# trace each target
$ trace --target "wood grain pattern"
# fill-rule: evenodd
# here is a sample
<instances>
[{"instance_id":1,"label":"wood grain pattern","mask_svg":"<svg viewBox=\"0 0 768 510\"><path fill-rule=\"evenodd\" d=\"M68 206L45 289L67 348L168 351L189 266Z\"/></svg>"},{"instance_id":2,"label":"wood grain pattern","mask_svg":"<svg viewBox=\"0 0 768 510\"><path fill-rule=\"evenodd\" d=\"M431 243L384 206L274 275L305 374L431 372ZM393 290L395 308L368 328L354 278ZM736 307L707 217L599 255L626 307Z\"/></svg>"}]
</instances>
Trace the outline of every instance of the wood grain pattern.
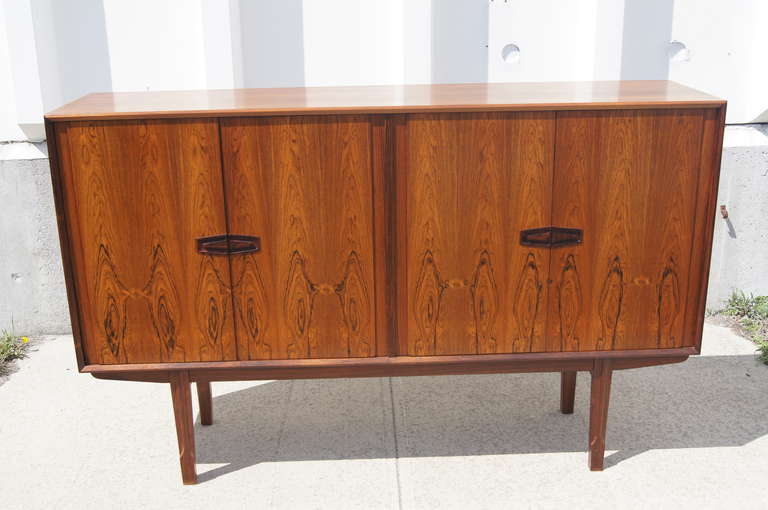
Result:
<instances>
[{"instance_id":1,"label":"wood grain pattern","mask_svg":"<svg viewBox=\"0 0 768 510\"><path fill-rule=\"evenodd\" d=\"M222 121L222 138L230 231L262 237L261 253L232 257L237 333L240 359L261 359L363 357L376 355L376 326L373 251L371 124L367 117L289 117L276 119L231 119Z\"/></svg>"},{"instance_id":2,"label":"wood grain pattern","mask_svg":"<svg viewBox=\"0 0 768 510\"><path fill-rule=\"evenodd\" d=\"M182 480L185 485L197 484L196 461L196 452L190 379L190 373L186 371L177 371L168 374L170 385L177 437Z\"/></svg>"},{"instance_id":3,"label":"wood grain pattern","mask_svg":"<svg viewBox=\"0 0 768 510\"><path fill-rule=\"evenodd\" d=\"M657 294L658 298L656 314L658 322L657 327L657 347L662 348L675 347L675 342L674 331L676 324L676 320L684 304L681 300L679 285L679 274L674 259L670 258L667 265L663 269L660 281L657 286Z\"/></svg>"},{"instance_id":4,"label":"wood grain pattern","mask_svg":"<svg viewBox=\"0 0 768 510\"><path fill-rule=\"evenodd\" d=\"M407 145L396 149L406 151L398 171L401 175L406 211L406 239L399 240L405 247L407 300L404 304L408 353L412 355L432 355L539 351L544 349L549 249L519 246L519 230L550 225L550 215L554 116L546 113L490 114L414 115L407 117Z\"/></svg>"},{"instance_id":5,"label":"wood grain pattern","mask_svg":"<svg viewBox=\"0 0 768 510\"><path fill-rule=\"evenodd\" d=\"M542 299L542 290L544 285L540 276L540 270L534 253L529 252L526 257L515 292L512 313L515 320L516 332L515 340L516 344L515 351L524 350L533 350L537 325L545 317L540 314L541 309L546 310L546 301ZM544 282L548 278L548 274L544 273ZM545 269L548 257L545 258Z\"/></svg>"},{"instance_id":6,"label":"wood grain pattern","mask_svg":"<svg viewBox=\"0 0 768 510\"><path fill-rule=\"evenodd\" d=\"M583 299L580 280L574 256L570 254L565 258L565 262L560 272L560 279L557 285L557 315L552 319L559 321L559 329L562 350L569 351L578 350L577 325L582 313Z\"/></svg>"},{"instance_id":7,"label":"wood grain pattern","mask_svg":"<svg viewBox=\"0 0 768 510\"><path fill-rule=\"evenodd\" d=\"M670 81L631 81L516 83L490 83L284 88L97 93L88 95L49 113L45 118L57 120L107 119L180 117L289 115L403 113L494 111L642 108L672 108L718 106L725 102L712 96Z\"/></svg>"},{"instance_id":8,"label":"wood grain pattern","mask_svg":"<svg viewBox=\"0 0 768 510\"><path fill-rule=\"evenodd\" d=\"M589 438L589 459L588 464L591 471L603 471L608 412L613 368L613 362L609 360L599 360L594 360L594 365L591 371Z\"/></svg>"},{"instance_id":9,"label":"wood grain pattern","mask_svg":"<svg viewBox=\"0 0 768 510\"><path fill-rule=\"evenodd\" d=\"M408 168L410 156L409 141L408 116L404 115L392 116L393 154L394 166L393 171L394 193L390 200L396 205L392 210L394 227L392 231L392 238L395 268L394 275L396 290L394 302L396 307L395 319L396 323L397 346L396 355L406 355L410 354L409 321L409 307L411 290L407 284L409 276L408 211Z\"/></svg>"},{"instance_id":10,"label":"wood grain pattern","mask_svg":"<svg viewBox=\"0 0 768 510\"><path fill-rule=\"evenodd\" d=\"M76 283L85 330L87 359L100 363L138 363L156 361L207 361L236 359L236 346L231 317L231 300L229 296L229 269L226 261L196 254L194 240L198 237L226 232L216 123L212 121L121 121L69 123L56 125L56 140L61 152L61 170Z\"/></svg>"},{"instance_id":11,"label":"wood grain pattern","mask_svg":"<svg viewBox=\"0 0 768 510\"><path fill-rule=\"evenodd\" d=\"M551 273L555 275L557 299L550 302L550 320L548 326L548 350L595 350L669 348L694 345L683 340L683 322L686 305L694 295L688 288L689 278L701 278L691 271L690 252L695 231L701 227L695 220L695 213L704 110L668 110L664 111L558 112L553 211L553 223L559 227L584 229L584 240L581 245L553 250Z\"/></svg>"}]
</instances>

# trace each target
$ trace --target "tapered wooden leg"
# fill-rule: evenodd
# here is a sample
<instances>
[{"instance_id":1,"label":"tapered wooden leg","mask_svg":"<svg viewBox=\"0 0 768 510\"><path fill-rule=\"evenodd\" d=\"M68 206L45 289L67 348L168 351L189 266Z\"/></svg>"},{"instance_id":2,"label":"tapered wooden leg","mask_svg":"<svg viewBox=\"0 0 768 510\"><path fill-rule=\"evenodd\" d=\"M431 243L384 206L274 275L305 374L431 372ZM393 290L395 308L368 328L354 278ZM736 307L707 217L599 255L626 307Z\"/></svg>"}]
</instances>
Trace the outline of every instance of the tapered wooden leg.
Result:
<instances>
[{"instance_id":1,"label":"tapered wooden leg","mask_svg":"<svg viewBox=\"0 0 768 510\"><path fill-rule=\"evenodd\" d=\"M561 412L564 414L572 414L574 410L575 389L576 385L577 372L573 371L563 371L561 374Z\"/></svg>"},{"instance_id":2,"label":"tapered wooden leg","mask_svg":"<svg viewBox=\"0 0 768 510\"><path fill-rule=\"evenodd\" d=\"M182 479L184 484L197 484L197 479L195 463L195 441L193 423L192 401L189 371L172 371L169 375L179 450Z\"/></svg>"},{"instance_id":3,"label":"tapered wooden leg","mask_svg":"<svg viewBox=\"0 0 768 510\"><path fill-rule=\"evenodd\" d=\"M593 471L603 471L606 431L612 373L611 361L607 360L595 360L591 375L591 394L589 440L589 468Z\"/></svg>"},{"instance_id":4,"label":"tapered wooden leg","mask_svg":"<svg viewBox=\"0 0 768 510\"><path fill-rule=\"evenodd\" d=\"M207 426L213 424L213 418L212 399L211 386L209 381L197 381L196 384L199 403L201 424Z\"/></svg>"}]
</instances>

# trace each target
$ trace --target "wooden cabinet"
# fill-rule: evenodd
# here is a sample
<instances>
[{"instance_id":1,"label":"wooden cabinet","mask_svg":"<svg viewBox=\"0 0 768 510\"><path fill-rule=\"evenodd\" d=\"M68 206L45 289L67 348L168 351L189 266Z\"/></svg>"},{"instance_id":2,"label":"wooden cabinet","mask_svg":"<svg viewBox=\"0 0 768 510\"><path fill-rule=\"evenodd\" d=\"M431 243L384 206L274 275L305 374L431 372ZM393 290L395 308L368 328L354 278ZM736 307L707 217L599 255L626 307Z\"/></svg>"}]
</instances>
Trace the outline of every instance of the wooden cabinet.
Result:
<instances>
[{"instance_id":1,"label":"wooden cabinet","mask_svg":"<svg viewBox=\"0 0 768 510\"><path fill-rule=\"evenodd\" d=\"M725 105L720 100L669 82L602 82L593 84L506 84L218 91L90 95L50 114L46 119L60 235L79 369L100 378L163 382L171 384L184 482L195 482L190 383L197 383L203 425L212 423L211 381L226 380L548 371L562 372L561 410L572 413L576 371L591 371L590 468L602 469L609 389L612 370L683 361L700 347Z\"/></svg>"}]
</instances>

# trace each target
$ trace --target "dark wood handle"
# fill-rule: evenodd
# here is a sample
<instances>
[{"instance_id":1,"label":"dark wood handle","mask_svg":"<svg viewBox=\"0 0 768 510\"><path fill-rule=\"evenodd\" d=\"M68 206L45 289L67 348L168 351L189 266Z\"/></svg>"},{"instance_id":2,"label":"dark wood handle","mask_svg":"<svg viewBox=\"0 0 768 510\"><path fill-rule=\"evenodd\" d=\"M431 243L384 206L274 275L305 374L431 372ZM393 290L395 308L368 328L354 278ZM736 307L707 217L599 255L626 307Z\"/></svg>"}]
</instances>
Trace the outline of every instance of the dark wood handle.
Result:
<instances>
[{"instance_id":1,"label":"dark wood handle","mask_svg":"<svg viewBox=\"0 0 768 510\"><path fill-rule=\"evenodd\" d=\"M525 246L548 247L557 247L581 244L583 236L582 230L578 229L554 227L545 227L540 228L521 230L520 243Z\"/></svg>"},{"instance_id":2,"label":"dark wood handle","mask_svg":"<svg viewBox=\"0 0 768 510\"><path fill-rule=\"evenodd\" d=\"M228 255L254 253L260 251L260 237L229 234L227 235L218 235L196 239L197 251L202 254L217 256L224 256Z\"/></svg>"}]
</instances>

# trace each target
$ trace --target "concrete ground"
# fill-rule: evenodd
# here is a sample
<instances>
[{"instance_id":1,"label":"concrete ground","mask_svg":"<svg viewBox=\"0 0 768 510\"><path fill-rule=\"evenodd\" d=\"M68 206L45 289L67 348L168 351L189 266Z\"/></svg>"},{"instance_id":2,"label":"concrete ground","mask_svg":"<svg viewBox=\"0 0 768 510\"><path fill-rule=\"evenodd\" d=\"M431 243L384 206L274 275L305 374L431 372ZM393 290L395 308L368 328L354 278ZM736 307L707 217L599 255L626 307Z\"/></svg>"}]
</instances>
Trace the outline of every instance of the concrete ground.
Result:
<instances>
[{"instance_id":1,"label":"concrete ground","mask_svg":"<svg viewBox=\"0 0 768 510\"><path fill-rule=\"evenodd\" d=\"M76 372L71 337L45 338L0 388L0 509L98 509L356 508L417 509L440 508L739 508L768 508L768 367L757 364L752 344L722 327L707 324L703 355L677 365L615 372L609 419L605 472L592 473L586 469L588 375L579 374L575 414L562 416L558 411L559 383L558 374L530 374L228 383L214 383L214 426L204 428L196 421L199 486L182 486L168 385L97 380Z\"/></svg>"}]
</instances>

